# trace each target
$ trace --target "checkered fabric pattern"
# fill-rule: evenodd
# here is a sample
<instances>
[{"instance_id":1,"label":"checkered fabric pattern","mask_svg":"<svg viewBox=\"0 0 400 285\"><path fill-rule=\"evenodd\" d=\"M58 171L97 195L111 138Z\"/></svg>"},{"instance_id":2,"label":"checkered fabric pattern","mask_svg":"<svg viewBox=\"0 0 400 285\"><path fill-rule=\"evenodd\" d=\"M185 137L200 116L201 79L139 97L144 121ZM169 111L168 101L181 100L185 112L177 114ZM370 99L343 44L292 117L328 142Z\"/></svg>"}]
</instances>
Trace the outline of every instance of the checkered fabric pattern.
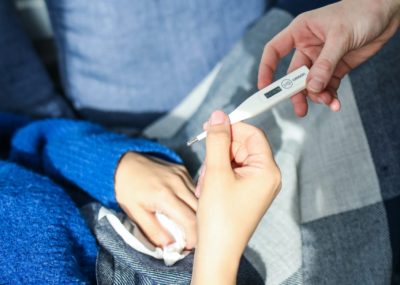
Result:
<instances>
[{"instance_id":1,"label":"checkered fabric pattern","mask_svg":"<svg viewBox=\"0 0 400 285\"><path fill-rule=\"evenodd\" d=\"M323 105L311 104L306 118L296 118L290 102L283 103L274 109L250 121L266 131L283 175L282 190L262 221L254 235L245 254L265 280L266 284L399 284L400 200L400 139L399 135L400 113L400 35L398 34L373 58L343 78L339 93L343 108L339 113L333 113ZM264 44L292 20L292 16L282 10L272 9L251 29L224 60L220 71L200 109L173 138L163 142L179 152L193 173L197 171L204 158L205 152L204 144L199 143L188 149L184 144L187 139L200 132L202 123L206 121L213 110L222 109L229 113L250 94L256 91L258 65ZM285 74L290 58L284 59L278 69L277 78Z\"/></svg>"}]
</instances>

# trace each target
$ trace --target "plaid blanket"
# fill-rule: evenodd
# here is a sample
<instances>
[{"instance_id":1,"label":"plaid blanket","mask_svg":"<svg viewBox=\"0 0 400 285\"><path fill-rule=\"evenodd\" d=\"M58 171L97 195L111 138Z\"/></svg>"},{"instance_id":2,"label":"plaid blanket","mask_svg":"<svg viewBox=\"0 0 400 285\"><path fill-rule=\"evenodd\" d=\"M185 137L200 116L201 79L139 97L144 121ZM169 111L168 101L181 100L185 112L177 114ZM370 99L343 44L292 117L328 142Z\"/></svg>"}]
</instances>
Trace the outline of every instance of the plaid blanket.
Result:
<instances>
[{"instance_id":1,"label":"plaid blanket","mask_svg":"<svg viewBox=\"0 0 400 285\"><path fill-rule=\"evenodd\" d=\"M339 113L333 113L323 105L311 104L306 118L300 119L295 116L290 102L283 103L274 109L250 121L266 131L283 175L283 184L281 192L261 222L249 244L245 254L268 284L400 284L400 175L400 81L400 34L398 34L373 58L343 79L339 92L343 108ZM162 141L181 154L192 173L196 173L205 157L204 144L200 143L188 149L185 144L187 139L200 132L202 124L216 108L230 112L250 94L256 91L258 65L264 44L292 20L292 16L282 10L272 9L256 24L224 59L220 70L204 101L198 110L172 138ZM282 61L277 73L277 77L283 76L289 63L289 57Z\"/></svg>"}]
</instances>

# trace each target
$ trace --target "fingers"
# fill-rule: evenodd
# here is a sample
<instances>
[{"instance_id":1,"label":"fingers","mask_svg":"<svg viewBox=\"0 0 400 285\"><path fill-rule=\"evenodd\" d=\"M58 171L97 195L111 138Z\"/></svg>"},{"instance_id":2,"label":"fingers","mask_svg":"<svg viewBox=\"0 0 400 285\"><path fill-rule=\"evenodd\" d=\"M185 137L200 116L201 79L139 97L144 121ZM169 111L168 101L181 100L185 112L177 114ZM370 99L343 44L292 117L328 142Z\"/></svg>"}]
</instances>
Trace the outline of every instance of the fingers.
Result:
<instances>
[{"instance_id":1,"label":"fingers","mask_svg":"<svg viewBox=\"0 0 400 285\"><path fill-rule=\"evenodd\" d=\"M340 102L337 96L337 90L340 84L341 79L348 71L343 61L339 60L332 74L326 87L320 92L316 93L309 90L304 91L301 93L292 96L291 100L293 104L295 112L297 116L302 117L306 115L308 110L307 96L315 103L319 103L327 105L332 111L336 112L340 110L341 106ZM315 60L314 66L317 62L319 57L316 55L322 53L321 49L316 48L311 51L304 53L300 50L296 50L296 51L291 61L288 71L289 72L303 65L312 66Z\"/></svg>"},{"instance_id":2,"label":"fingers","mask_svg":"<svg viewBox=\"0 0 400 285\"><path fill-rule=\"evenodd\" d=\"M308 105L306 97L306 95L302 93L299 93L291 97L291 101L294 107L295 114L300 117L304 117L307 114L308 110Z\"/></svg>"},{"instance_id":3,"label":"fingers","mask_svg":"<svg viewBox=\"0 0 400 285\"><path fill-rule=\"evenodd\" d=\"M340 102L338 98L337 91L339 87L341 80L336 74L339 72L336 69L335 73L330 80L327 87L321 92L320 93L316 93L308 92L308 96L310 97L313 102L327 105L333 112L336 112L340 110L341 106Z\"/></svg>"},{"instance_id":4,"label":"fingers","mask_svg":"<svg viewBox=\"0 0 400 285\"><path fill-rule=\"evenodd\" d=\"M173 237L162 227L157 219L154 214L143 209L137 209L135 212L135 219L134 219L144 233L151 242L155 245L162 248L175 241L174 240Z\"/></svg>"},{"instance_id":5,"label":"fingers","mask_svg":"<svg viewBox=\"0 0 400 285\"><path fill-rule=\"evenodd\" d=\"M259 89L263 88L272 82L274 74L278 64L279 60L288 54L294 47L294 41L291 32L291 27L290 25L278 34L269 42L266 45L263 52L259 68L258 79L258 87Z\"/></svg>"},{"instance_id":6,"label":"fingers","mask_svg":"<svg viewBox=\"0 0 400 285\"><path fill-rule=\"evenodd\" d=\"M303 93L299 93L291 97L291 100L293 104L294 108L294 110L297 116L302 117L306 115L308 110L308 105L306 97L307 96ZM288 73L304 65L309 67L312 63L311 59L305 54L299 50L296 50L294 54L288 69Z\"/></svg>"},{"instance_id":7,"label":"fingers","mask_svg":"<svg viewBox=\"0 0 400 285\"><path fill-rule=\"evenodd\" d=\"M183 201L195 212L197 211L198 203L198 202L194 194L194 187L192 183L193 182L184 182L185 184L189 183L192 185L190 191L185 187L178 189L175 190L176 195Z\"/></svg>"},{"instance_id":8,"label":"fingers","mask_svg":"<svg viewBox=\"0 0 400 285\"><path fill-rule=\"evenodd\" d=\"M321 93L328 85L331 80L336 68L336 67L346 52L345 37L337 34L328 35L327 39L318 57L312 66L309 73L307 80L307 91L311 93Z\"/></svg>"},{"instance_id":9,"label":"fingers","mask_svg":"<svg viewBox=\"0 0 400 285\"><path fill-rule=\"evenodd\" d=\"M170 195L166 195L162 201L156 207L164 214L174 221L174 222L182 227L185 233L186 239L186 248L191 249L195 247L197 241L196 220L196 214L181 200L174 196Z\"/></svg>"},{"instance_id":10,"label":"fingers","mask_svg":"<svg viewBox=\"0 0 400 285\"><path fill-rule=\"evenodd\" d=\"M173 164L171 167L175 176L174 181L176 177L181 180L173 184L176 186L171 187L178 197L182 200L189 206L190 206L193 211L197 211L197 206L198 202L194 194L195 190L195 186L193 181L186 169L183 165L179 165Z\"/></svg>"},{"instance_id":11,"label":"fingers","mask_svg":"<svg viewBox=\"0 0 400 285\"><path fill-rule=\"evenodd\" d=\"M226 114L221 111L216 111L212 113L212 114L207 127L206 154L206 162L207 172L218 175L231 173L230 153L231 139L231 134L229 118Z\"/></svg>"},{"instance_id":12,"label":"fingers","mask_svg":"<svg viewBox=\"0 0 400 285\"><path fill-rule=\"evenodd\" d=\"M236 123L232 128L233 150L232 148L234 159L238 164L249 163L257 163L257 165L261 165L263 168L270 164L273 159L272 151L266 136L264 132L258 128L254 126L244 123Z\"/></svg>"},{"instance_id":13,"label":"fingers","mask_svg":"<svg viewBox=\"0 0 400 285\"><path fill-rule=\"evenodd\" d=\"M199 198L201 193L201 190L204 184L204 178L206 169L206 165L204 164L201 166L200 173L197 184L195 191L195 194L197 198Z\"/></svg>"}]
</instances>

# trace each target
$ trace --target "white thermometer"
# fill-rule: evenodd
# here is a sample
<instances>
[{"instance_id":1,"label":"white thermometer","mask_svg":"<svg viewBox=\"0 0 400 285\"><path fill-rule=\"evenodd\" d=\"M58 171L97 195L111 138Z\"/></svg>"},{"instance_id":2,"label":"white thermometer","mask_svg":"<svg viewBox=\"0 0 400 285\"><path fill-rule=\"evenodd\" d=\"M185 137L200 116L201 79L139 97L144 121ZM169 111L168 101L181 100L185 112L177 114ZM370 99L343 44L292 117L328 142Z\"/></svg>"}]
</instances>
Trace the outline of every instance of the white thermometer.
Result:
<instances>
[{"instance_id":1,"label":"white thermometer","mask_svg":"<svg viewBox=\"0 0 400 285\"><path fill-rule=\"evenodd\" d=\"M306 80L309 70L306 66L302 66L289 74L260 90L248 98L229 114L231 124L254 117L270 109L277 104L284 100L289 98L305 89L306 89ZM200 134L186 143L189 146L203 139L208 135L205 131Z\"/></svg>"}]
</instances>

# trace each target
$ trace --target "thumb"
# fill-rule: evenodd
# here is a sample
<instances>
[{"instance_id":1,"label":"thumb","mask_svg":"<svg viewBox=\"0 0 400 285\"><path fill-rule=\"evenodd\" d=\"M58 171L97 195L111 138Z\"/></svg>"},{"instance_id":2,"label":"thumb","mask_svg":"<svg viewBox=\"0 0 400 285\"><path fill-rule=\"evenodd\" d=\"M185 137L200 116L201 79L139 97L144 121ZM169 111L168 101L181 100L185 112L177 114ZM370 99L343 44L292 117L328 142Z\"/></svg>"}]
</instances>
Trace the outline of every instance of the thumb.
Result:
<instances>
[{"instance_id":1,"label":"thumb","mask_svg":"<svg viewBox=\"0 0 400 285\"><path fill-rule=\"evenodd\" d=\"M307 90L313 93L319 93L323 91L327 86L330 81L335 70L337 65L347 51L346 46L345 37L331 35L333 36L328 36L328 37L322 49L320 54L312 66L309 73L308 78Z\"/></svg>"},{"instance_id":2,"label":"thumb","mask_svg":"<svg viewBox=\"0 0 400 285\"><path fill-rule=\"evenodd\" d=\"M224 112L220 111L214 111L211 116L207 126L206 155L206 167L208 173L212 173L221 174L221 172L228 172L232 171L231 166L230 156L231 136L230 123L229 118Z\"/></svg>"}]
</instances>

